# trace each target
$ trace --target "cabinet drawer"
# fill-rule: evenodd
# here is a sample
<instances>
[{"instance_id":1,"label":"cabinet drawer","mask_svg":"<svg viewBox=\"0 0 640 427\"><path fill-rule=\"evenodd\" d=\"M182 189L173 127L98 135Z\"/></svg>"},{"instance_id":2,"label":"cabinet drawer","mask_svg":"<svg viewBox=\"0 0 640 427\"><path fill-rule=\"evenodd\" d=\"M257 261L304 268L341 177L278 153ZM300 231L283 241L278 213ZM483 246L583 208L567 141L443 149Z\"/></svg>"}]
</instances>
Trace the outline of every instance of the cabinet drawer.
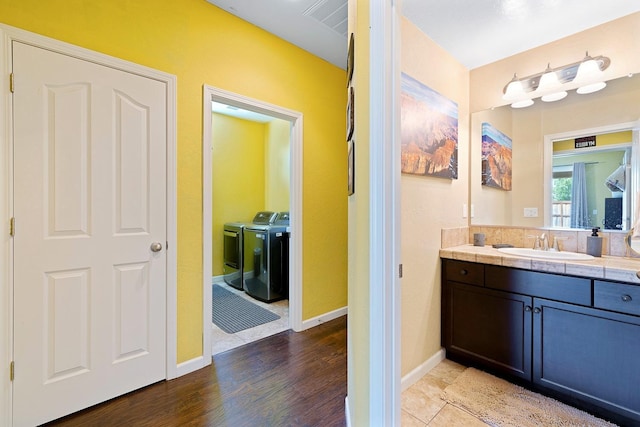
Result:
<instances>
[{"instance_id":1,"label":"cabinet drawer","mask_svg":"<svg viewBox=\"0 0 640 427\"><path fill-rule=\"evenodd\" d=\"M445 260L445 276L447 281L453 281L476 285L483 286L484 282L484 265L469 262L450 260Z\"/></svg>"},{"instance_id":2,"label":"cabinet drawer","mask_svg":"<svg viewBox=\"0 0 640 427\"><path fill-rule=\"evenodd\" d=\"M590 279L524 270L488 265L486 269L486 287L506 291L571 303L591 306L592 300L592 288Z\"/></svg>"},{"instance_id":3,"label":"cabinet drawer","mask_svg":"<svg viewBox=\"0 0 640 427\"><path fill-rule=\"evenodd\" d=\"M629 284L600 281L595 280L594 283L594 307L640 316L640 286L631 285Z\"/></svg>"}]
</instances>

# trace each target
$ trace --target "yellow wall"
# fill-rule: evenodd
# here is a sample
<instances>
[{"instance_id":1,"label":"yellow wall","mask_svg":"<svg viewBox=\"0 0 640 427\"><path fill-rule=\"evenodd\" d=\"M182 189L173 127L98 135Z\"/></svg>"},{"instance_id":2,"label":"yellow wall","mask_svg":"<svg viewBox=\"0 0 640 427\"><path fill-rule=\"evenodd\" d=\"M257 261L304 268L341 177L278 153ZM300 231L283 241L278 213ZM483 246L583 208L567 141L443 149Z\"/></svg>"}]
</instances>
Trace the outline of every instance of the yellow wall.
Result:
<instances>
[{"instance_id":1,"label":"yellow wall","mask_svg":"<svg viewBox=\"0 0 640 427\"><path fill-rule=\"evenodd\" d=\"M596 147L603 147L609 145L628 143L632 143L632 130L627 131L617 132L596 135ZM575 139L569 139L571 140L554 141L553 147L553 151L574 150L575 148Z\"/></svg>"},{"instance_id":2,"label":"yellow wall","mask_svg":"<svg viewBox=\"0 0 640 427\"><path fill-rule=\"evenodd\" d=\"M264 188L265 182L265 143L266 128L264 124L230 117L214 113L212 117L212 213L213 217L212 230L213 238L212 253L213 260L212 268L214 276L223 275L223 227L226 222L250 222L256 212L264 210L265 200Z\"/></svg>"},{"instance_id":3,"label":"yellow wall","mask_svg":"<svg viewBox=\"0 0 640 427\"><path fill-rule=\"evenodd\" d=\"M276 119L266 124L265 144L266 148L265 159L265 210L277 212L289 211L290 201L290 122Z\"/></svg>"},{"instance_id":4,"label":"yellow wall","mask_svg":"<svg viewBox=\"0 0 640 427\"><path fill-rule=\"evenodd\" d=\"M120 0L98 1L74 0L0 0L0 22L177 75L178 163L178 362L184 362L202 354L202 150L202 87L206 84L304 113L303 218L303 318L307 319L346 305L347 245L346 199L345 195L346 169L344 141L346 93L344 71L250 24L240 20L203 0ZM331 217L331 233L326 232L326 220Z\"/></svg>"},{"instance_id":5,"label":"yellow wall","mask_svg":"<svg viewBox=\"0 0 640 427\"><path fill-rule=\"evenodd\" d=\"M469 185L469 71L410 22L403 18L402 25L402 50L401 67L404 72L458 104L458 179L454 180L407 175L402 176L401 248L403 268L402 291L402 327L401 374L405 375L423 363L441 349L440 338L440 303L441 299L439 250L441 228L466 227L468 219L463 218L463 205L468 203Z\"/></svg>"},{"instance_id":6,"label":"yellow wall","mask_svg":"<svg viewBox=\"0 0 640 427\"><path fill-rule=\"evenodd\" d=\"M348 355L347 368L347 395L349 399L350 423L355 426L365 426L376 425L369 421L370 357L370 346L369 337L372 332L370 324L370 282L369 278L370 214L369 166L370 122L369 66L370 24L370 0L348 0L349 33L355 33L355 47L354 51L355 63L352 82L355 92L355 128L353 138L355 142L355 193L348 197L349 238L348 240L349 256L348 260L349 304L347 351ZM341 140L346 164L347 146L344 135ZM343 86L343 92L347 94L347 88ZM342 190L347 194L346 184Z\"/></svg>"}]
</instances>

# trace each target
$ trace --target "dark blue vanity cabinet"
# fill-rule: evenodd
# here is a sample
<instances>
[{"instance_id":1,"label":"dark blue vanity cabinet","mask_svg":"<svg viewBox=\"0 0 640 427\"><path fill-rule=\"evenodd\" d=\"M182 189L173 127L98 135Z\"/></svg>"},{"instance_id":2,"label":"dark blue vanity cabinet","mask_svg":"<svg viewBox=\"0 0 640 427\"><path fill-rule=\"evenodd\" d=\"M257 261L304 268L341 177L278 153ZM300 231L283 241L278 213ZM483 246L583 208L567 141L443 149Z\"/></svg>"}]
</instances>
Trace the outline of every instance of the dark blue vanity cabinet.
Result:
<instances>
[{"instance_id":1,"label":"dark blue vanity cabinet","mask_svg":"<svg viewBox=\"0 0 640 427\"><path fill-rule=\"evenodd\" d=\"M640 285L539 272L485 264L442 259L442 344L447 352L447 357L465 364L478 367L616 422L622 425L640 425Z\"/></svg>"}]
</instances>

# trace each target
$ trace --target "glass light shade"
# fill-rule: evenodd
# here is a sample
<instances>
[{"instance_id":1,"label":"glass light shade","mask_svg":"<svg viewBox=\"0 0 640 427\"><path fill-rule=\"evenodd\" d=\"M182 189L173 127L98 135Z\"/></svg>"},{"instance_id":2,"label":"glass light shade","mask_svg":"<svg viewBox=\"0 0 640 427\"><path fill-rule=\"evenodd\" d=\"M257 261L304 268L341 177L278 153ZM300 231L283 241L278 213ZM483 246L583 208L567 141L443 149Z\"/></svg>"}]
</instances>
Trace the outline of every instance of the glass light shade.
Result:
<instances>
[{"instance_id":1,"label":"glass light shade","mask_svg":"<svg viewBox=\"0 0 640 427\"><path fill-rule=\"evenodd\" d=\"M556 91L562 86L558 79L556 72L552 71L548 68L546 72L541 76L540 81L538 87L536 91L539 93L544 93L552 91Z\"/></svg>"},{"instance_id":2,"label":"glass light shade","mask_svg":"<svg viewBox=\"0 0 640 427\"><path fill-rule=\"evenodd\" d=\"M564 91L558 91L560 92L556 92L545 95L541 97L541 100L545 102L552 102L560 100L566 97L568 92Z\"/></svg>"},{"instance_id":3,"label":"glass light shade","mask_svg":"<svg viewBox=\"0 0 640 427\"><path fill-rule=\"evenodd\" d=\"M577 71L576 76L573 82L579 85L576 93L583 94L592 93L602 89L607 85L603 80L603 73L598 64L595 60L588 56L580 65Z\"/></svg>"},{"instance_id":4,"label":"glass light shade","mask_svg":"<svg viewBox=\"0 0 640 427\"><path fill-rule=\"evenodd\" d=\"M509 101L517 99L525 95L525 93L522 84L519 80L516 80L516 76L514 74L514 79L509 83L503 96L503 100L509 100Z\"/></svg>"},{"instance_id":5,"label":"glass light shade","mask_svg":"<svg viewBox=\"0 0 640 427\"><path fill-rule=\"evenodd\" d=\"M531 99L527 99L519 101L518 101L511 104L511 107L514 108L524 108L530 106L534 104L534 101Z\"/></svg>"},{"instance_id":6,"label":"glass light shade","mask_svg":"<svg viewBox=\"0 0 640 427\"><path fill-rule=\"evenodd\" d=\"M600 90L607 86L605 82L597 82L595 83L594 83L579 87L576 91L579 94L587 94L595 92Z\"/></svg>"},{"instance_id":7,"label":"glass light shade","mask_svg":"<svg viewBox=\"0 0 640 427\"><path fill-rule=\"evenodd\" d=\"M574 82L579 83L592 82L601 78L603 74L597 62L588 55L578 68Z\"/></svg>"}]
</instances>

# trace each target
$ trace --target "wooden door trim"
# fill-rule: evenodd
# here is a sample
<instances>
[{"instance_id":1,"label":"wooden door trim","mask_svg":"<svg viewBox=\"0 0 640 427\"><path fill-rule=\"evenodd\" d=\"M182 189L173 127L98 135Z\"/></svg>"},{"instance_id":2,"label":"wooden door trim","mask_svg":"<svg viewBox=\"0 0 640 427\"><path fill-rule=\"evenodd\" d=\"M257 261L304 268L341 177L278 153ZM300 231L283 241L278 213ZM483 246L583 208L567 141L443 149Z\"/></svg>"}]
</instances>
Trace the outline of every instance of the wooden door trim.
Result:
<instances>
[{"instance_id":1,"label":"wooden door trim","mask_svg":"<svg viewBox=\"0 0 640 427\"><path fill-rule=\"evenodd\" d=\"M2 73L2 81L0 88L0 167L4 172L0 174L0 281L0 313L4 313L0 318L0 415L0 425L11 425L12 415L12 399L8 368L13 355L13 307L11 303L13 296L13 257L11 237L9 233L9 223L13 213L13 200L12 129L12 100L9 82L9 76L13 67L11 45L14 40L59 53L156 80L166 84L167 92L167 162L166 166L167 186L167 269L166 273L167 299L166 316L167 323L165 376L169 379L179 376L180 372L177 363L177 191L176 183L177 175L176 151L177 147L176 104L176 92L177 80L176 76L137 64L6 25L0 23L0 65Z\"/></svg>"}]
</instances>

